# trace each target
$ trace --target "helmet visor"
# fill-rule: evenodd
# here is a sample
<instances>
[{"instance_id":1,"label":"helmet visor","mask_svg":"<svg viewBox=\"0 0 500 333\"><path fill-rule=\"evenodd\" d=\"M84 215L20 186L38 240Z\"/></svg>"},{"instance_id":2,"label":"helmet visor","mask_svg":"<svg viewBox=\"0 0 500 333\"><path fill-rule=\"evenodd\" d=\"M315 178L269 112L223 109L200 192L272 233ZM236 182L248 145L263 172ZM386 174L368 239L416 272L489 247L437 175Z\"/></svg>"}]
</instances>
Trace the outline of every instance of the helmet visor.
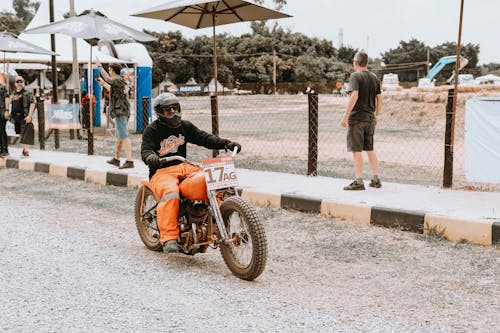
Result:
<instances>
[{"instance_id":1,"label":"helmet visor","mask_svg":"<svg viewBox=\"0 0 500 333\"><path fill-rule=\"evenodd\" d=\"M177 104L174 104L162 106L159 107L159 113L163 116L169 119L171 119L176 116L181 116L181 111L180 104L176 103Z\"/></svg>"}]
</instances>

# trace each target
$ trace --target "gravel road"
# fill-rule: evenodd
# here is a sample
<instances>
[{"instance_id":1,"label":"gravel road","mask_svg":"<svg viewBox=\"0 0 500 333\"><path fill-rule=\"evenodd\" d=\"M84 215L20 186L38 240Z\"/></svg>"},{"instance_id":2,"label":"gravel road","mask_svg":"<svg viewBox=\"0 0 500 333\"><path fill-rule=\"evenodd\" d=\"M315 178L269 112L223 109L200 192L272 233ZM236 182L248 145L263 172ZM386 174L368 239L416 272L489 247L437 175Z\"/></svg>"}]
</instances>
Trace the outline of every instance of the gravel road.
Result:
<instances>
[{"instance_id":1,"label":"gravel road","mask_svg":"<svg viewBox=\"0 0 500 333\"><path fill-rule=\"evenodd\" d=\"M415 234L345 222L316 215L267 208L257 210L264 221L269 243L269 260L265 271L256 281L246 282L234 277L225 266L219 252L214 250L192 257L151 252L143 246L136 232L133 217L134 190L63 179L39 173L0 168L0 272L0 332L194 332L204 330L227 332L499 332L500 294L500 248L464 244L456 244Z\"/></svg>"}]
</instances>

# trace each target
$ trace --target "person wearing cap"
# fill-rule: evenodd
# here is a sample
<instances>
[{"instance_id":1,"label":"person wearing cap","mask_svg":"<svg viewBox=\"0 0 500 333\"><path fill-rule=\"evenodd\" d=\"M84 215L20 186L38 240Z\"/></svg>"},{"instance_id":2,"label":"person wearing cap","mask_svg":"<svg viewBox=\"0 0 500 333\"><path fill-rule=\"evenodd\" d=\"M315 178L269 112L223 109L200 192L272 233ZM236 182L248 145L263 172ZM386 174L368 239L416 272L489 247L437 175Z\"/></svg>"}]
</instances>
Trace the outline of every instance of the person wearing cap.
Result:
<instances>
[{"instance_id":1,"label":"person wearing cap","mask_svg":"<svg viewBox=\"0 0 500 333\"><path fill-rule=\"evenodd\" d=\"M33 114L35 109L35 102L34 95L29 90L25 88L25 79L21 76L17 76L15 79L15 89L11 96L11 109L10 116L14 122L16 134L20 134L20 142L23 148L22 155L28 158L29 154L29 145L34 145L34 127L32 121Z\"/></svg>"}]
</instances>

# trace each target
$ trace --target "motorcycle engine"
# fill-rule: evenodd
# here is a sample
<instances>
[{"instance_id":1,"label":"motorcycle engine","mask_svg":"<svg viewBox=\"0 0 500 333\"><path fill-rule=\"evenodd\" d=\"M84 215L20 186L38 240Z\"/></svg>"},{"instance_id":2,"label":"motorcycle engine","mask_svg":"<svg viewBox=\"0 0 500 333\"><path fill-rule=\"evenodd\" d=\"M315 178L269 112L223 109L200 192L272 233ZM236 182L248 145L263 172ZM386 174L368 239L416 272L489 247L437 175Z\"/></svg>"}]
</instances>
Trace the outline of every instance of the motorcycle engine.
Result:
<instances>
[{"instance_id":1,"label":"motorcycle engine","mask_svg":"<svg viewBox=\"0 0 500 333\"><path fill-rule=\"evenodd\" d=\"M188 216L189 223L193 223L198 224L206 221L208 216L208 209L206 204L202 202L191 202L193 203L189 203L186 206L187 218Z\"/></svg>"}]
</instances>

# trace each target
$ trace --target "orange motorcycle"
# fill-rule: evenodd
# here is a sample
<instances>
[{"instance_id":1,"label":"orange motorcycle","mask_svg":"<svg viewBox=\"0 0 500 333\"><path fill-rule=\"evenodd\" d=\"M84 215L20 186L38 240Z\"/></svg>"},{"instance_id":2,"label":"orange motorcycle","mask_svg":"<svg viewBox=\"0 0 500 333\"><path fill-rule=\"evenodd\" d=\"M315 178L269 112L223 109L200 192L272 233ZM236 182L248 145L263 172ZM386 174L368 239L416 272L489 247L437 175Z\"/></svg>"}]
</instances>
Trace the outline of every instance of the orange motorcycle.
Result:
<instances>
[{"instance_id":1,"label":"orange motorcycle","mask_svg":"<svg viewBox=\"0 0 500 333\"><path fill-rule=\"evenodd\" d=\"M234 164L235 151L232 156L226 156L202 161L202 167L204 171L209 202L189 200L181 197L178 220L179 234L178 241L180 253L190 255L206 252L209 247L215 249L219 248L226 265L235 276L245 280L252 280L258 277L264 270L267 259L267 240L263 225L254 207L251 203L239 196L237 189L238 182ZM156 209L159 201L151 189L148 182L144 181L138 190L135 202L135 215L136 225L140 238L148 249L155 251L162 251L162 246L159 240ZM166 162L174 159L186 162L183 157L176 156L160 160Z\"/></svg>"}]
</instances>

